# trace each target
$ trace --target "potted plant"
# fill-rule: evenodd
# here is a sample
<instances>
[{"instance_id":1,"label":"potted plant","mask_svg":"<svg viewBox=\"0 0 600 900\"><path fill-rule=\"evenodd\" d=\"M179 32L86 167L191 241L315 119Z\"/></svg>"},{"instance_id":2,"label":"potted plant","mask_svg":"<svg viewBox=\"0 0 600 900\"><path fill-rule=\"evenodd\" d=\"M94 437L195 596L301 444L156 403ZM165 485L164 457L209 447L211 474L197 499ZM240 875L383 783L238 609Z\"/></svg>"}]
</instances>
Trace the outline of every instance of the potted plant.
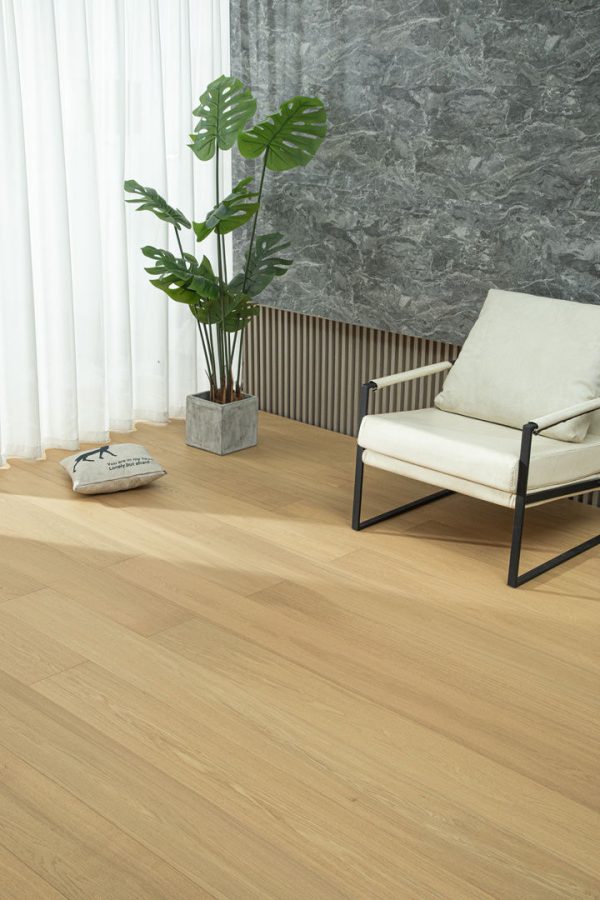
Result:
<instances>
[{"instance_id":1,"label":"potted plant","mask_svg":"<svg viewBox=\"0 0 600 900\"><path fill-rule=\"evenodd\" d=\"M134 197L125 201L154 214L174 228L179 254L145 245L141 252L153 262L147 269L151 283L175 301L187 304L197 323L206 362L210 390L186 397L186 443L223 455L256 444L258 398L244 394L241 379L244 331L259 309L254 300L276 276L283 276L293 261L282 256L289 246L281 233L256 234L266 171L280 172L308 164L318 149L326 133L326 113L321 99L297 96L283 103L275 114L244 131L256 111L256 101L248 88L235 78L222 75L208 86L192 115L198 118L189 146L200 161L215 159L216 203L202 222L190 222L180 210L172 207L153 189L128 179L123 188ZM249 159L264 157L258 190L254 190L253 177L243 178L226 197L220 198L219 185L220 154L236 145L241 155ZM224 235L248 224L250 232L243 268L230 278L227 272ZM183 250L179 231L192 228L199 244L212 235L216 245L216 271L206 255L199 259Z\"/></svg>"}]
</instances>

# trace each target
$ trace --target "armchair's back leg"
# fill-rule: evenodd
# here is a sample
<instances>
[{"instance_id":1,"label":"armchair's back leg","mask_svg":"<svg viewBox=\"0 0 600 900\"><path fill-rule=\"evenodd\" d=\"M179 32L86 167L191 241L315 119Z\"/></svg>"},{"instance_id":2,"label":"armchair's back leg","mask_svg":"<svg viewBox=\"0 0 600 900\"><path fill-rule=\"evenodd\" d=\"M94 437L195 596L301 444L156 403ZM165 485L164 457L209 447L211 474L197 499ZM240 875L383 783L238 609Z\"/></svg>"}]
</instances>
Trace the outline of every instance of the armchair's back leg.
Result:
<instances>
[{"instance_id":1,"label":"armchair's back leg","mask_svg":"<svg viewBox=\"0 0 600 900\"><path fill-rule=\"evenodd\" d=\"M355 477L352 519L352 528L357 531L360 530L360 518L361 510L364 466L362 460L363 449L357 443L356 452ZM370 392L376 388L375 382L370 381L361 385L359 401L358 420L358 427L359 431L363 419L367 414L368 410L369 398Z\"/></svg>"},{"instance_id":2,"label":"armchair's back leg","mask_svg":"<svg viewBox=\"0 0 600 900\"><path fill-rule=\"evenodd\" d=\"M363 449L359 446L356 447L356 460L355 473L354 492L352 518L352 528L358 531L360 528L360 520L362 500L362 495L364 468L362 460Z\"/></svg>"}]
</instances>

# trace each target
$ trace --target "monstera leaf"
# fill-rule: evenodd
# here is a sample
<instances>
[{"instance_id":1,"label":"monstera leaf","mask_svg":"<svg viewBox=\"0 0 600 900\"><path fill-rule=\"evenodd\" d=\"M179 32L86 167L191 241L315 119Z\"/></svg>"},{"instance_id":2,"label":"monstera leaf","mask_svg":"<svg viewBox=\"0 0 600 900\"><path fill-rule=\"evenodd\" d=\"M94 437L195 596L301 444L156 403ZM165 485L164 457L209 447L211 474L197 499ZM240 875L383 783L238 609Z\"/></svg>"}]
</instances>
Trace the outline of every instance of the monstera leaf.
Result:
<instances>
[{"instance_id":1,"label":"monstera leaf","mask_svg":"<svg viewBox=\"0 0 600 900\"><path fill-rule=\"evenodd\" d=\"M220 234L226 234L245 224L258 209L259 205L254 199L258 194L247 189L248 185L253 181L252 177L247 177L238 183L231 193L213 208L203 223L193 223L193 228L198 241L202 241L215 230Z\"/></svg>"},{"instance_id":2,"label":"monstera leaf","mask_svg":"<svg viewBox=\"0 0 600 900\"><path fill-rule=\"evenodd\" d=\"M225 296L222 298L212 298L199 304L192 305L192 312L199 323L206 325L222 325L223 318L223 314L227 306L227 297Z\"/></svg>"},{"instance_id":3,"label":"monstera leaf","mask_svg":"<svg viewBox=\"0 0 600 900\"><path fill-rule=\"evenodd\" d=\"M207 325L219 325L223 331L233 333L245 327L251 318L258 314L259 308L246 294L226 291L221 298L203 303L201 307L197 307L193 311L198 321Z\"/></svg>"},{"instance_id":4,"label":"monstera leaf","mask_svg":"<svg viewBox=\"0 0 600 900\"><path fill-rule=\"evenodd\" d=\"M250 253L250 258L247 268L247 276L244 286L244 274L237 274L229 284L229 288L234 291L244 290L249 296L254 297L261 293L274 278L284 275L288 268L292 264L292 260L284 258L279 255L289 247L290 243L284 239L282 234L278 233L257 236L255 244Z\"/></svg>"},{"instance_id":5,"label":"monstera leaf","mask_svg":"<svg viewBox=\"0 0 600 900\"><path fill-rule=\"evenodd\" d=\"M173 299L191 305L197 304L201 300L210 301L219 299L219 282L213 271L210 263L205 255L200 264L193 255L185 253L183 259L175 256L168 251L148 246L144 246L141 251L145 256L156 261L156 265L145 268L148 273L160 277L150 280L152 284Z\"/></svg>"},{"instance_id":6,"label":"monstera leaf","mask_svg":"<svg viewBox=\"0 0 600 900\"><path fill-rule=\"evenodd\" d=\"M241 155L247 158L255 158L266 152L266 167L274 171L282 171L307 164L315 154L326 134L326 115L324 105L320 99L298 96L283 103L278 112L272 115L265 121L240 134L238 138L238 145Z\"/></svg>"},{"instance_id":7,"label":"monstera leaf","mask_svg":"<svg viewBox=\"0 0 600 900\"><path fill-rule=\"evenodd\" d=\"M199 120L191 137L192 142L189 146L200 160L211 160L217 149L228 150L233 146L239 133L256 111L256 101L249 90L238 79L227 76L221 76L210 84L200 98L198 107L192 112Z\"/></svg>"},{"instance_id":8,"label":"monstera leaf","mask_svg":"<svg viewBox=\"0 0 600 900\"><path fill-rule=\"evenodd\" d=\"M138 211L151 211L161 220L173 225L179 231L181 227L190 228L190 223L181 211L170 206L165 199L161 196L152 188L142 186L134 180L128 180L124 182L124 191L131 193L136 194L136 197L126 200L127 203L138 204Z\"/></svg>"},{"instance_id":9,"label":"monstera leaf","mask_svg":"<svg viewBox=\"0 0 600 900\"><path fill-rule=\"evenodd\" d=\"M258 314L260 309L258 305L252 302L252 300L247 294L241 293L231 293L229 296L231 301L226 314L223 327L226 332L233 333L241 330L246 327L250 320Z\"/></svg>"}]
</instances>

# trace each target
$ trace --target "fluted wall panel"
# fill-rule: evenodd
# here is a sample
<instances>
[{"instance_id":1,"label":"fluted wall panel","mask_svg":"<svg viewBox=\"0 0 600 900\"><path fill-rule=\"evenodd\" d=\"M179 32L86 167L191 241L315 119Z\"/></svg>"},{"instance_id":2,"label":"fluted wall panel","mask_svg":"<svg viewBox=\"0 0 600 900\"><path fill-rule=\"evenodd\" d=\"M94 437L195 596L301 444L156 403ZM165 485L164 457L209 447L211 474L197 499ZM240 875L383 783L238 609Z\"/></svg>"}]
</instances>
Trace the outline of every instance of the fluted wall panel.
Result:
<instances>
[{"instance_id":1,"label":"fluted wall panel","mask_svg":"<svg viewBox=\"0 0 600 900\"><path fill-rule=\"evenodd\" d=\"M366 327L309 316L269 307L262 307L261 312L248 331L245 359L247 390L258 395L261 409L300 421L350 435L357 432L357 409L360 384L380 375L454 358L459 348L455 345L410 337ZM441 375L396 386L374 394L372 411L379 412L394 409L412 409L430 405L441 386Z\"/></svg>"},{"instance_id":2,"label":"fluted wall panel","mask_svg":"<svg viewBox=\"0 0 600 900\"><path fill-rule=\"evenodd\" d=\"M375 377L457 357L459 346L301 314L265 306L248 329L244 362L246 390L258 396L261 410L349 435L356 435L358 426L359 385ZM415 409L432 405L444 379L442 374L394 386L374 394L372 412ZM600 493L584 497L582 501L600 506Z\"/></svg>"}]
</instances>

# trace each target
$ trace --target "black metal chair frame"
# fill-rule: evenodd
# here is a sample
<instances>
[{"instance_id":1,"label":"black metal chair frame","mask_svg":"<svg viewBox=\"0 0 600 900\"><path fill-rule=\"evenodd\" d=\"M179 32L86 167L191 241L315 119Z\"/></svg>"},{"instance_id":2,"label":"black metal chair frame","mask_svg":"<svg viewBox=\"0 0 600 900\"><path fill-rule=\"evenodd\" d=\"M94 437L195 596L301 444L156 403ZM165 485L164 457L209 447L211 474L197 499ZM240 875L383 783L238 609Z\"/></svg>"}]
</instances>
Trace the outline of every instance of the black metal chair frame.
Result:
<instances>
[{"instance_id":1,"label":"black metal chair frame","mask_svg":"<svg viewBox=\"0 0 600 900\"><path fill-rule=\"evenodd\" d=\"M600 490L600 477L534 492L527 492L532 441L534 435L542 433L547 428L540 428L534 421L523 425L517 479L516 496L507 583L511 588L516 588L563 563L600 544L600 534L566 551L519 575L519 567L526 509L531 506L569 496ZM454 494L453 490L440 490L365 520L361 521L361 510L364 474L363 449L357 445L352 519L352 528L358 531L422 506ZM370 394L379 387L371 380L361 386L359 410L359 425L367 414ZM576 418L579 414L563 418L561 422Z\"/></svg>"}]
</instances>

